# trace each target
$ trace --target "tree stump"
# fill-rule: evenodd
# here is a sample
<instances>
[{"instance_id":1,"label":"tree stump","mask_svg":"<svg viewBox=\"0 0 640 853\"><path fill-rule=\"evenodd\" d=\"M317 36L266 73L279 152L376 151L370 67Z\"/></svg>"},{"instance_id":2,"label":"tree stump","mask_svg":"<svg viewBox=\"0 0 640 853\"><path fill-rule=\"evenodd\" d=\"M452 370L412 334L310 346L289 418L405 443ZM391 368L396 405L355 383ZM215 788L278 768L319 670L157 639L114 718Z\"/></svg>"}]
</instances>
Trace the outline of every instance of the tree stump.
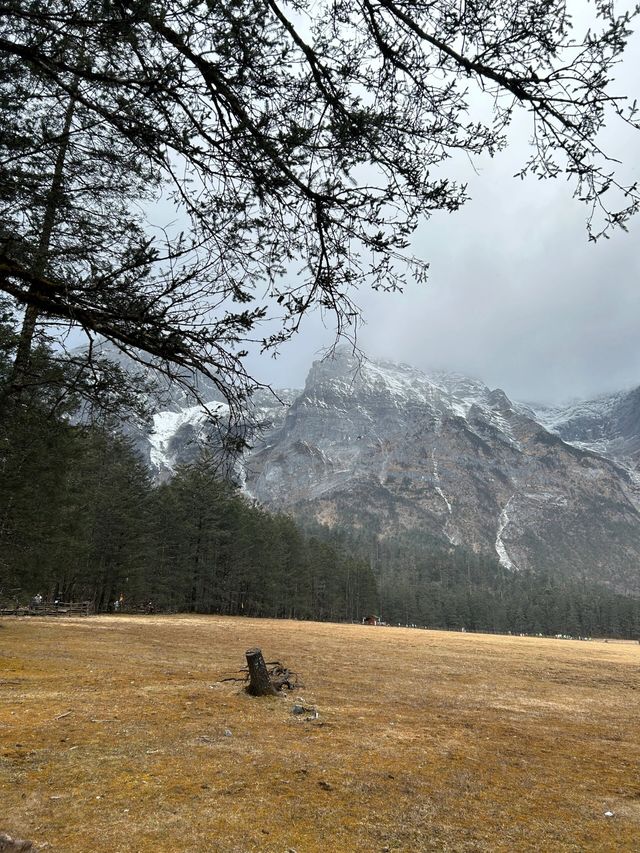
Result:
<instances>
[{"instance_id":1,"label":"tree stump","mask_svg":"<svg viewBox=\"0 0 640 853\"><path fill-rule=\"evenodd\" d=\"M276 695L277 691L271 681L261 650L257 647L246 651L246 657L249 673L249 684L246 689L249 694L253 696Z\"/></svg>"}]
</instances>

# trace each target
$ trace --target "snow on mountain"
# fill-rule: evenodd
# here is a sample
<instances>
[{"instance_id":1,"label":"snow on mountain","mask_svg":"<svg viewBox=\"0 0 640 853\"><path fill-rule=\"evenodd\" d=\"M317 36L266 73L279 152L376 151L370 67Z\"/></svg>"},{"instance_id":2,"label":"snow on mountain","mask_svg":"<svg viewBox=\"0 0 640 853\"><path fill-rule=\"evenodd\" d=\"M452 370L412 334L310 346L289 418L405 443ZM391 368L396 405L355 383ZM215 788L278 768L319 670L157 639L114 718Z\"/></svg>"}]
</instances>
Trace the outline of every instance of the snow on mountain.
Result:
<instances>
[{"instance_id":1,"label":"snow on mountain","mask_svg":"<svg viewBox=\"0 0 640 853\"><path fill-rule=\"evenodd\" d=\"M385 395L395 408L422 406L437 420L444 416L461 418L467 421L480 417L496 429L504 441L517 444L509 420L517 411L501 391L492 391L480 381L454 373L439 371L426 374L408 365L366 360L361 362L350 356L347 349L339 350L335 358L342 367L337 373L331 366L331 362L320 362L321 370L331 372L332 395L341 395L348 406L353 395ZM149 436L149 460L157 472L171 472L175 466L175 437L189 428L191 439L207 440L206 425L207 415L201 407L191 405L180 391L154 415L152 431ZM288 410L296 399L305 397L307 390L279 389L274 392L260 391L255 394L252 403L252 412L263 434L256 436L257 446L263 446L266 435L283 424ZM215 415L225 414L224 403L211 402L209 409ZM316 408L329 405L316 397L312 402ZM314 385L313 369L308 384Z\"/></svg>"},{"instance_id":2,"label":"snow on mountain","mask_svg":"<svg viewBox=\"0 0 640 853\"><path fill-rule=\"evenodd\" d=\"M628 391L599 396L591 400L579 401L556 407L533 406L537 419L551 432L559 436L566 442L576 447L615 459L635 469L640 461L640 388Z\"/></svg>"},{"instance_id":3,"label":"snow on mountain","mask_svg":"<svg viewBox=\"0 0 640 853\"><path fill-rule=\"evenodd\" d=\"M495 544L495 548L500 564L505 568L512 570L517 570L517 567L511 559L508 553L503 540L503 534L510 521L508 513L509 505L516 495L512 495L507 502L501 511L499 519L499 524Z\"/></svg>"},{"instance_id":4,"label":"snow on mountain","mask_svg":"<svg viewBox=\"0 0 640 853\"><path fill-rule=\"evenodd\" d=\"M153 417L153 426L148 438L150 449L149 457L151 465L160 476L174 473L176 464L180 461L181 451L184 451L184 441L179 443L179 437L198 445L206 440L205 425L210 422L210 418L222 418L228 414L228 405L221 403L209 403L206 410L201 405L191 406L177 411L167 410L155 413Z\"/></svg>"},{"instance_id":5,"label":"snow on mountain","mask_svg":"<svg viewBox=\"0 0 640 853\"><path fill-rule=\"evenodd\" d=\"M339 348L333 361L317 362L311 370L307 384L313 387L316 382L316 371L324 371L330 374L334 392L339 392L348 398L354 394L384 394L397 406L422 406L434 415L463 418L468 421L479 416L485 418L510 444L516 441L509 419L518 413L516 408L500 389L491 391L482 381L453 372L437 371L425 373L409 365L365 359L361 362L352 356L347 348Z\"/></svg>"},{"instance_id":6,"label":"snow on mountain","mask_svg":"<svg viewBox=\"0 0 640 853\"><path fill-rule=\"evenodd\" d=\"M221 435L225 431L229 414L228 404L212 400L205 407L198 405L185 405L181 399L171 401L171 407L154 413L151 431L145 436L148 447L144 453L155 475L160 481L171 476L180 463L193 461L203 448L218 448ZM251 429L255 432L253 439L260 442L262 436L269 433L280 425L284 419L287 408L299 392L287 388L276 392L260 391L255 394L251 404ZM245 475L242 463L232 465L235 479L244 487Z\"/></svg>"},{"instance_id":7,"label":"snow on mountain","mask_svg":"<svg viewBox=\"0 0 640 853\"><path fill-rule=\"evenodd\" d=\"M532 405L533 410L535 411L539 421L551 431L558 429L562 424L573 421L586 419L591 420L602 420L609 417L624 396L623 392L612 395L602 395L590 400L582 400L574 401L564 405L549 407Z\"/></svg>"}]
</instances>

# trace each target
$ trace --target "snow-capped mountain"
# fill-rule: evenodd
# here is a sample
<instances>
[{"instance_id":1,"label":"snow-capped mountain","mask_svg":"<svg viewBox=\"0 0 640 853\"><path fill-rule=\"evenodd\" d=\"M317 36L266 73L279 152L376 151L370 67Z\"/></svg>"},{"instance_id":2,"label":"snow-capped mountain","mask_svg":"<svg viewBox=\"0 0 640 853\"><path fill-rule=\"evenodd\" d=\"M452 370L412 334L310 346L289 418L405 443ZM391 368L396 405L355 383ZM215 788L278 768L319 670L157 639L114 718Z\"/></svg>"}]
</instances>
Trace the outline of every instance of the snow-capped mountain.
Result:
<instances>
[{"instance_id":1,"label":"snow-capped mountain","mask_svg":"<svg viewBox=\"0 0 640 853\"><path fill-rule=\"evenodd\" d=\"M621 461L630 465L634 470L640 460L640 387L630 391L600 396L594 399L552 408L535 406L536 418L549 430L575 446L595 452Z\"/></svg>"},{"instance_id":2,"label":"snow-capped mountain","mask_svg":"<svg viewBox=\"0 0 640 853\"><path fill-rule=\"evenodd\" d=\"M493 552L504 566L514 570L549 568L559 573L583 573L621 588L640 590L640 495L634 478L618 463L568 444L537 422L530 408L512 403L505 394L468 377L443 373L424 374L410 367L381 362L359 363L344 350L332 361L314 363L304 389L288 409L283 425L264 438L246 460L246 489L267 506L307 515L329 524L360 527L383 536L401 530L421 530L482 552Z\"/></svg>"},{"instance_id":3,"label":"snow-capped mountain","mask_svg":"<svg viewBox=\"0 0 640 853\"><path fill-rule=\"evenodd\" d=\"M444 372L424 373L410 366L356 359L347 349L340 349L334 359L313 363L303 391L278 392L282 402L263 392L254 398L255 414L264 427L234 470L248 495L270 508L344 527L356 527L378 537L404 530L424 530L448 543L495 555L509 570L550 569L557 573L578 574L640 595L640 486L633 470L606 454L623 447L618 457L632 458L640 446L640 417L634 432L634 392L563 410L537 409L510 401L504 393L470 377ZM169 477L179 462L194 458L209 429L201 409L181 400L155 415L145 454L158 478Z\"/></svg>"}]
</instances>

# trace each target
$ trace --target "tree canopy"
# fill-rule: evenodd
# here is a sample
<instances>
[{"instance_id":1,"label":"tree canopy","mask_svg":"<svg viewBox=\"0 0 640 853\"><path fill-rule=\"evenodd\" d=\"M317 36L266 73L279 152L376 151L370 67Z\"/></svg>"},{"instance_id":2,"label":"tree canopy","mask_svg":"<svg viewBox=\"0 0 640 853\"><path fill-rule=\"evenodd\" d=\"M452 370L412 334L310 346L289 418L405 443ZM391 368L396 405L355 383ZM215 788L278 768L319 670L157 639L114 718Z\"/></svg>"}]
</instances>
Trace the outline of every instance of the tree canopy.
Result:
<instances>
[{"instance_id":1,"label":"tree canopy","mask_svg":"<svg viewBox=\"0 0 640 853\"><path fill-rule=\"evenodd\" d=\"M494 154L506 145L508 128L518 107L530 114L532 147L522 174L572 179L574 191L586 204L591 237L625 224L640 204L637 186L624 186L598 135L610 118L638 127L634 103L616 95L610 75L623 54L637 10L617 13L611 0L593 0L595 27L585 34L575 34L566 0L264 0L3 0L0 4L0 289L11 298L21 324L9 386L16 392L28 384L36 335L52 323L80 327L91 339L102 336L136 359L148 360L189 386L195 370L210 376L235 410L242 409L251 382L243 367L243 354L252 340L271 351L297 331L304 315L315 307L332 313L340 332L357 322L354 291L363 285L389 290L401 288L407 276L425 278L427 259L413 258L409 241L420 220L436 211L455 211L467 199L466 187L453 179L446 165L460 152Z\"/></svg>"}]
</instances>

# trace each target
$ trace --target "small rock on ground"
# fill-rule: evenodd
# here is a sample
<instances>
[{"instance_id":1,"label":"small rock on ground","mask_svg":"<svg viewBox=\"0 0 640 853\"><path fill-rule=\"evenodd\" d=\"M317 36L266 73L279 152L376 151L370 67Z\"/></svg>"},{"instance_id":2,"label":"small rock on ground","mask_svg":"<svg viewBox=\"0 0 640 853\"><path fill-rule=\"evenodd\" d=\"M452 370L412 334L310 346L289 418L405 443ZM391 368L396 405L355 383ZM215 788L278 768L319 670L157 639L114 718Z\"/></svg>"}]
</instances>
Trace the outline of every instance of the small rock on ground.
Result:
<instances>
[{"instance_id":1,"label":"small rock on ground","mask_svg":"<svg viewBox=\"0 0 640 853\"><path fill-rule=\"evenodd\" d=\"M7 833L0 832L0 853L24 853L33 849L32 842L11 837Z\"/></svg>"}]
</instances>

